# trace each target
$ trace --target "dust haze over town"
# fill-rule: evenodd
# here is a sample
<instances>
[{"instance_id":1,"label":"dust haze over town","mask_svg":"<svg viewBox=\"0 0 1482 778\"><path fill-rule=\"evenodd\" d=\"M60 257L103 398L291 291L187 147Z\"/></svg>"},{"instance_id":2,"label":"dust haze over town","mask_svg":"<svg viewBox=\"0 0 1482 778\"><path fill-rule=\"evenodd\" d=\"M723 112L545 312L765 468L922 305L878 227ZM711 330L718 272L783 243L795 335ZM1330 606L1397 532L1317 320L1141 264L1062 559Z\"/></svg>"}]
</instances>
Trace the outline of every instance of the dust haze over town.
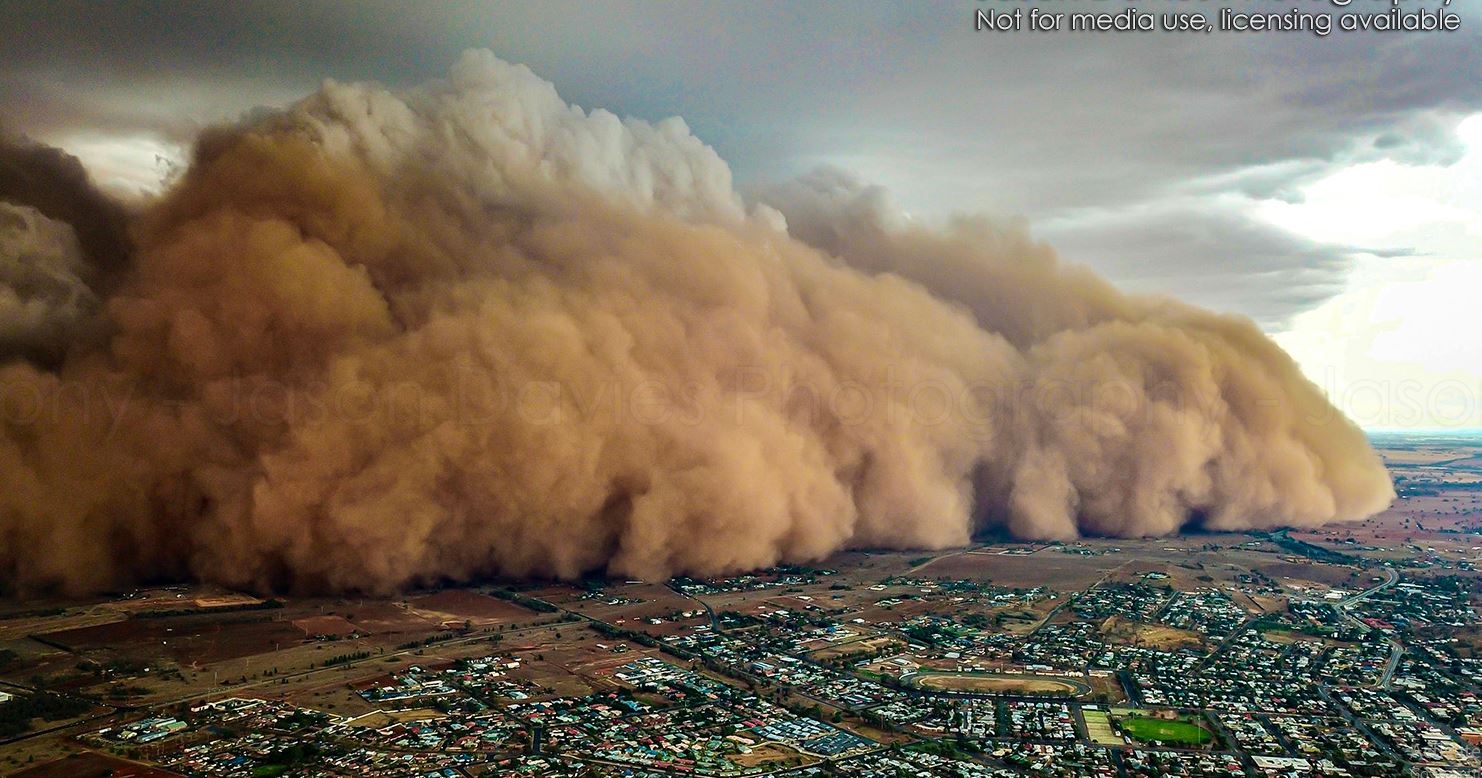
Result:
<instances>
[{"instance_id":1,"label":"dust haze over town","mask_svg":"<svg viewBox=\"0 0 1482 778\"><path fill-rule=\"evenodd\" d=\"M123 96L158 88L158 75L98 75L18 43L2 84L18 106L0 149L0 692L0 770L21 775L802 775L1469 775L1482 768L1482 706L1475 695L1478 436L1472 336L1387 357L1385 334L1446 319L1471 261L1456 234L1482 212L1465 180L1475 161L1465 85L1436 103L1353 116L1343 131L1413 133L1360 154L1306 151L1235 165L1196 155L1150 162L1110 199L1031 182L1004 197L921 211L965 191L961 174L910 177L848 132L770 152L737 138L738 117L708 138L716 106L697 102L699 119L578 102L495 41L447 52L439 70L326 63L322 80L290 95L297 58L272 78L243 65L274 99L229 110L167 99L132 117ZM1396 191L1393 233L1367 219L1339 243L1328 191L1335 179L1361 191L1367 176ZM65 37L69 7L19 11L39 32ZM1406 297L1384 262L1426 268L1430 281ZM996 152L972 139L938 146L988 164ZM1406 149L1436 135L1455 147L1443 160ZM145 37L169 61L179 41L152 27ZM988 43L963 22L943 48ZM336 17L316 21L363 35L367 17ZM1429 293L1436 303L1413 317L1395 306ZM1017 175L1007 162L985 166L984 180ZM901 36L922 35L921 19L899 18Z\"/></svg>"}]
</instances>

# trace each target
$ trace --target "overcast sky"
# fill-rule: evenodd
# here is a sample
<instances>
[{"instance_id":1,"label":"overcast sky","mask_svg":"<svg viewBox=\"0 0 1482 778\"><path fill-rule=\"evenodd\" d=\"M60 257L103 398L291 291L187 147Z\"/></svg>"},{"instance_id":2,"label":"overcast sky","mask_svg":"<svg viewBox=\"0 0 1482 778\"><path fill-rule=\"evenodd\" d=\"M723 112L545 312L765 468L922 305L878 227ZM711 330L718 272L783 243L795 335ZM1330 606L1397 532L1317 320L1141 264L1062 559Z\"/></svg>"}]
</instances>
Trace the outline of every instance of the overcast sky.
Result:
<instances>
[{"instance_id":1,"label":"overcast sky","mask_svg":"<svg viewBox=\"0 0 1482 778\"><path fill-rule=\"evenodd\" d=\"M1482 3L1452 1L1463 28L1451 33L1050 34L974 32L974 9L1020 6L1018 0L857 2L436 3L294 2L129 3L7 2L0 11L0 119L9 129L70 150L115 190L150 190L201 127L305 96L325 78L405 86L442 76L461 49L480 46L533 68L573 103L653 120L679 114L731 164L743 192L830 164L884 186L919 220L977 211L1020 216L1072 260L1090 264L1131 289L1177 295L1216 309L1250 315L1284 344L1334 399L1367 427L1482 426L1482 337L1475 302L1482 279ZM1223 0L1041 0L1056 10L1200 8L1213 15ZM1333 10L1330 0L1229 0L1242 11ZM1390 0L1354 0L1348 12L1384 9ZM1444 0L1403 0L1405 7L1438 8Z\"/></svg>"}]
</instances>

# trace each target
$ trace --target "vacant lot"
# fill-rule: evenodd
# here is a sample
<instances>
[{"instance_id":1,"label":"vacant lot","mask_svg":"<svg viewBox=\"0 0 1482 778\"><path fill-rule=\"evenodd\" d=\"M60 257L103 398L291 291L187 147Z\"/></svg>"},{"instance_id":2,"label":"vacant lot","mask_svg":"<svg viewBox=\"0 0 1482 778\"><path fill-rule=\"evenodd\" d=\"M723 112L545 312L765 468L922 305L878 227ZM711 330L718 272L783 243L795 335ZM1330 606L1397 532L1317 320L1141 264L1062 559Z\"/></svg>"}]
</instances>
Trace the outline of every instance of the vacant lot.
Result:
<instances>
[{"instance_id":1,"label":"vacant lot","mask_svg":"<svg viewBox=\"0 0 1482 778\"><path fill-rule=\"evenodd\" d=\"M339 616L316 616L300 619L296 619L291 622L294 626L303 631L306 637L312 637L321 635L343 637L351 635L357 632L357 627L343 617Z\"/></svg>"},{"instance_id":2,"label":"vacant lot","mask_svg":"<svg viewBox=\"0 0 1482 778\"><path fill-rule=\"evenodd\" d=\"M407 604L421 615L448 620L468 620L478 624L483 624L531 619L538 615L516 604L474 591L451 589L409 600Z\"/></svg>"},{"instance_id":3,"label":"vacant lot","mask_svg":"<svg viewBox=\"0 0 1482 778\"><path fill-rule=\"evenodd\" d=\"M1282 582L1295 582L1308 588L1318 586L1347 589L1363 589L1368 578L1354 568L1311 562L1294 562L1283 560L1260 565L1260 572Z\"/></svg>"},{"instance_id":4,"label":"vacant lot","mask_svg":"<svg viewBox=\"0 0 1482 778\"><path fill-rule=\"evenodd\" d=\"M1200 636L1195 633L1166 626L1131 621L1114 616L1105 620L1100 627L1103 637L1110 642L1138 646L1167 651L1172 651L1185 647L1196 647L1202 644Z\"/></svg>"},{"instance_id":5,"label":"vacant lot","mask_svg":"<svg viewBox=\"0 0 1482 778\"><path fill-rule=\"evenodd\" d=\"M1042 550L1033 554L1023 555L971 552L940 558L918 573L925 576L975 580L990 580L998 585L1028 587L1047 585L1061 591L1082 589L1094 583L1111 570L1127 560L1118 553L1087 557Z\"/></svg>"},{"instance_id":6,"label":"vacant lot","mask_svg":"<svg viewBox=\"0 0 1482 778\"><path fill-rule=\"evenodd\" d=\"M793 748L777 743L769 743L754 748L748 753L730 755L727 760L744 768L780 767L800 765L817 761L816 757L807 757Z\"/></svg>"},{"instance_id":7,"label":"vacant lot","mask_svg":"<svg viewBox=\"0 0 1482 778\"><path fill-rule=\"evenodd\" d=\"M835 658L875 652L890 652L900 647L901 643L897 638L886 636L879 636L862 639L851 642L832 645L816 651L811 655L814 659L822 661Z\"/></svg>"}]
</instances>

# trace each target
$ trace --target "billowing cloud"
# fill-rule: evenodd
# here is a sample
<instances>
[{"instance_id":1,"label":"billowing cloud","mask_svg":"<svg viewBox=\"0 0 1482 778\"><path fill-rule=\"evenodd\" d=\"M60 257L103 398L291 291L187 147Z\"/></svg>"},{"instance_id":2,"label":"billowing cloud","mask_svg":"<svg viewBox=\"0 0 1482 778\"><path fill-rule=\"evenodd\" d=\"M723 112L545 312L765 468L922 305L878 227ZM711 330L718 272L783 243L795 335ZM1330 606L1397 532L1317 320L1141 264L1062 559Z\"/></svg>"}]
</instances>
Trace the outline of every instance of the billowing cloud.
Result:
<instances>
[{"instance_id":1,"label":"billowing cloud","mask_svg":"<svg viewBox=\"0 0 1482 778\"><path fill-rule=\"evenodd\" d=\"M1482 12L1474 5L1452 3L1464 27L1447 34L1243 34L1130 36L1066 34L1008 35L973 31L974 0L931 3L857 2L845 13L829 4L751 8L720 2L621 4L440 2L409 19L392 3L370 0L352 5L204 0L181 8L139 4L15 3L0 5L0 25L28 32L0 40L0 97L14 126L83 157L106 186L132 191L159 179L155 152L188 144L202 126L233 119L259 105L283 105L318 86L322 78L371 79L402 89L434 76L463 48L488 46L545 74L578 102L650 119L678 112L729 161L744 186L788 179L822 164L844 167L888 187L910 211L928 217L958 211L1021 214L1036 225L1111 210L1125 230L1172 210L1204 212L1208 202L1234 198L1291 200L1306 186L1352 164L1384 159L1429 164L1456 159L1456 122L1482 109ZM1196 299L1277 327L1322 301L1335 284L1303 279L1303 295L1261 298L1274 276L1184 249L1187 241L1170 241L1165 251L1183 255L1159 280L1119 274L1125 263L1116 246L1078 245L1066 255L1095 267L1116 282ZM1270 0L1213 0L1198 9L1212 15L1222 6L1261 11ZM1271 254L1309 277L1310 253ZM1216 275L1229 279L1224 295L1200 291ZM1345 246L1320 246L1325 255L1343 254ZM772 52L759 68L757 51Z\"/></svg>"},{"instance_id":2,"label":"billowing cloud","mask_svg":"<svg viewBox=\"0 0 1482 778\"><path fill-rule=\"evenodd\" d=\"M1171 300L1124 295L1011 224L965 217L940 230L891 214L878 192L829 174L799 181L750 209L733 190L728 166L676 119L650 124L568 106L546 82L485 52L468 52L445 79L406 91L332 83L291 108L204 135L184 176L137 220L129 269L104 303L112 338L74 351L56 371L18 362L0 370L0 466L10 481L0 497L0 574L12 588L89 590L144 578L190 576L241 587L372 591L491 575L710 574L821 558L843 547L942 548L991 526L1032 538L1166 535L1192 522L1228 530L1365 517L1393 497L1381 464L1356 430L1247 319L1213 315Z\"/></svg>"},{"instance_id":3,"label":"billowing cloud","mask_svg":"<svg viewBox=\"0 0 1482 778\"><path fill-rule=\"evenodd\" d=\"M52 147L0 137L0 362L22 354L33 359L56 359L67 343L79 337L94 313L100 290L106 291L128 262L129 246L124 208L95 189L78 160Z\"/></svg>"},{"instance_id":4,"label":"billowing cloud","mask_svg":"<svg viewBox=\"0 0 1482 778\"><path fill-rule=\"evenodd\" d=\"M86 270L75 234L67 224L47 218L33 208L0 201L0 353L22 352L45 347L48 343L65 339L97 301L81 276Z\"/></svg>"}]
</instances>

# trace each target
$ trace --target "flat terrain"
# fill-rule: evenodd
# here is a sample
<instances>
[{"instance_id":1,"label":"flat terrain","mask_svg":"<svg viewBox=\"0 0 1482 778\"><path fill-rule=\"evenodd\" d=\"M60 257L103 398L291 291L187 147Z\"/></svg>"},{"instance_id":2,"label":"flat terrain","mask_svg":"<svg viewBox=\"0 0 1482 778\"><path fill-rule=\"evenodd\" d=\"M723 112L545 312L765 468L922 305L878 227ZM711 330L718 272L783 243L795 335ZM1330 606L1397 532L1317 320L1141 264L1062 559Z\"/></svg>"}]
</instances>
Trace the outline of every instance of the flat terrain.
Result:
<instances>
[{"instance_id":1,"label":"flat terrain","mask_svg":"<svg viewBox=\"0 0 1482 778\"><path fill-rule=\"evenodd\" d=\"M1128 717L1119 720L1119 724L1124 732L1133 738L1144 742L1178 746L1198 746L1207 744L1213 741L1214 737L1209 731L1195 724L1181 720L1171 720L1141 717Z\"/></svg>"},{"instance_id":2,"label":"flat terrain","mask_svg":"<svg viewBox=\"0 0 1482 778\"><path fill-rule=\"evenodd\" d=\"M434 771L452 742L496 719L511 725L468 747L489 763L457 767L459 778L505 774L502 762L525 754L529 722L567 710L585 710L609 747L640 735L657 755L665 741L712 744L711 760L747 773L885 754L890 745L929 740L1013 775L1022 763L1004 749L1084 746L1115 767L1128 768L1131 751L1153 745L1198 756L1234 746L1217 715L1236 704L1253 709L1249 738L1301 716L1305 727L1271 739L1266 752L1299 756L1294 739L1343 730L1347 721L1407 709L1435 729L1401 733L1358 753L1380 761L1359 774L1398 774L1401 762L1431 760L1435 752L1405 752L1408 738L1429 748L1457 740L1460 727L1482 728L1482 573L1482 441L1395 438L1380 439L1400 496L1392 508L1365 521L1275 532L1207 533L1141 540L1089 538L1054 544L988 536L967 548L932 551L851 551L809 564L704 580L487 581L372 599L235 592L204 585L157 585L95 597L0 602L0 691L51 702L0 739L0 775L163 778L180 774L178 758L188 746L225 736L200 724L201 704L233 698L268 701L355 725L329 740L427 757L416 774ZM680 693L627 680L639 660L658 661L701 679L701 690ZM107 739L101 733L175 716L191 729L146 743ZM555 726L545 747L580 762L594 746L561 741L582 729ZM433 695L378 696L374 690L411 689L424 674L456 679ZM773 740L790 730L756 728L789 715L815 720L795 741ZM1482 770L1482 753L1460 744L1437 762ZM732 695L763 700L729 720L715 708ZM1356 711L1334 700L1357 689L1381 695ZM635 765L602 757L584 775L616 774ZM413 747L410 732L449 737L440 746ZM1354 728L1344 748L1368 742L1375 728ZM362 765L344 774L401 775ZM613 713L631 699L643 713ZM1428 706L1404 695L1426 689ZM297 736L274 731L273 743Z\"/></svg>"},{"instance_id":3,"label":"flat terrain","mask_svg":"<svg viewBox=\"0 0 1482 778\"><path fill-rule=\"evenodd\" d=\"M1124 744L1125 740L1114 732L1109 716L1106 711L1096 710L1082 710L1088 736L1093 743L1104 745L1119 746Z\"/></svg>"},{"instance_id":4,"label":"flat terrain","mask_svg":"<svg viewBox=\"0 0 1482 778\"><path fill-rule=\"evenodd\" d=\"M921 673L908 679L921 689L955 692L970 692L988 694L1018 694L1064 696L1072 696L1090 693L1089 687L1080 682L1035 676L991 674L953 673Z\"/></svg>"},{"instance_id":5,"label":"flat terrain","mask_svg":"<svg viewBox=\"0 0 1482 778\"><path fill-rule=\"evenodd\" d=\"M87 752L70 756L50 763L29 768L13 774L19 778L178 778L179 773L172 772L98 753Z\"/></svg>"},{"instance_id":6,"label":"flat terrain","mask_svg":"<svg viewBox=\"0 0 1482 778\"><path fill-rule=\"evenodd\" d=\"M1197 633L1164 625L1142 623L1114 616L1099 625L1104 638L1112 642L1169 651L1202 645L1203 640Z\"/></svg>"}]
</instances>

